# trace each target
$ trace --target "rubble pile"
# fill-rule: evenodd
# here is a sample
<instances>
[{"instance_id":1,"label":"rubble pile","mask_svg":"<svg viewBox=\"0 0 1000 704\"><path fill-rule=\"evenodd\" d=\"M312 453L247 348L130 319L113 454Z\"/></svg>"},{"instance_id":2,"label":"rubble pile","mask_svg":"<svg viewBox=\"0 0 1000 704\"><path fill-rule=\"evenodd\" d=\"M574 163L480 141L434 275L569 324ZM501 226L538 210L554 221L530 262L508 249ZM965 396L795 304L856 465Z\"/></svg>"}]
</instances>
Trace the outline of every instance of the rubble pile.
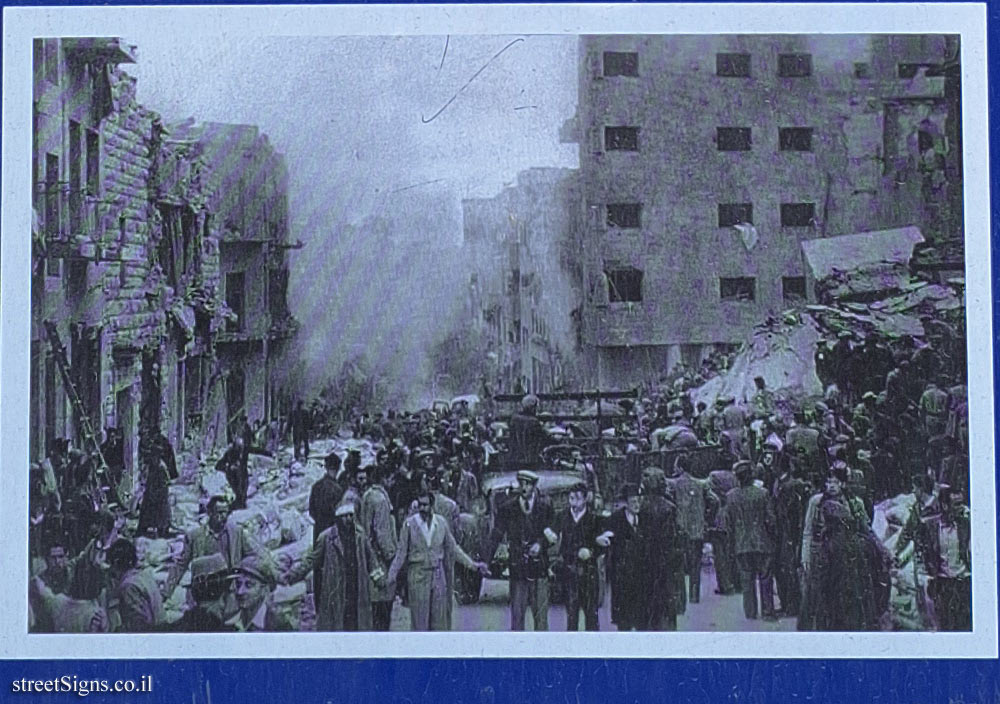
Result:
<instances>
[{"instance_id":1,"label":"rubble pile","mask_svg":"<svg viewBox=\"0 0 1000 704\"><path fill-rule=\"evenodd\" d=\"M862 340L871 335L884 339L898 339L907 335L918 341L926 337L925 321L945 318L964 309L964 300L953 287L913 280L898 293L869 303L849 302L834 302L827 305L806 305L785 311L780 317L772 317L756 327L751 338L736 355L729 369L691 392L692 402L704 402L710 406L720 397L733 396L739 404L749 402L756 392L754 378L760 376L777 396L793 402L800 402L822 394L822 385L816 372L815 355L817 344L833 345L839 333L848 331Z\"/></svg>"},{"instance_id":2,"label":"rubble pile","mask_svg":"<svg viewBox=\"0 0 1000 704\"><path fill-rule=\"evenodd\" d=\"M333 451L344 460L350 450L360 451L363 466L373 464L376 458L371 441L339 436L332 439L313 441L309 458L304 461L295 460L289 448L282 446L275 457L250 453L248 466L250 477L247 508L232 512L230 520L240 525L258 542L270 550L281 571L289 570L310 547L312 540L312 521L307 512L311 486L325 473L323 458ZM204 521L206 505L212 496L222 495L232 500L233 493L224 474L214 468L216 459L182 451L178 456L178 463L182 468L181 479L170 486L173 525L184 534ZM136 543L140 566L152 568L161 587L166 584L171 563L183 549L183 535L170 539L137 538ZM302 582L294 585L277 587L272 595L276 607L302 630L310 630L314 614L310 587ZM186 608L186 589L181 586L171 594L164 604L168 623L177 620ZM186 584L189 574L180 579L180 585Z\"/></svg>"}]
</instances>

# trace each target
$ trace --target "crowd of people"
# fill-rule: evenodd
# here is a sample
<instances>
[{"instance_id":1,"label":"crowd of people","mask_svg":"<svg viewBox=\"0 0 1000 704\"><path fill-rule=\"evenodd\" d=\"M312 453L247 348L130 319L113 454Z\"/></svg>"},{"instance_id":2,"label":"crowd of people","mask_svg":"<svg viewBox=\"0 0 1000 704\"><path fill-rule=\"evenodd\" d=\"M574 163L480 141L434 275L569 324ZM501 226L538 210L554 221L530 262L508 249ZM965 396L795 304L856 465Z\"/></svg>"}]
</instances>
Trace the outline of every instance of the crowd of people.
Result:
<instances>
[{"instance_id":1,"label":"crowd of people","mask_svg":"<svg viewBox=\"0 0 1000 704\"><path fill-rule=\"evenodd\" d=\"M796 618L799 630L872 630L892 627L887 615L893 578L911 543L928 581L933 614L925 624L944 630L969 629L971 621L968 497L968 425L964 362L946 346L904 338L888 345L870 336L862 342L846 331L832 345L820 343L814 361L826 391L821 398L791 399L774 393L759 376L750 399L720 398L711 405L693 402L693 389L728 366L728 356L719 356L695 371L684 367L587 425L540 413L538 397L527 393L509 418L489 399L411 413L358 411L337 433L368 443L373 457L355 450L321 456L326 472L312 488L307 509L313 524L312 546L293 563L277 559L230 516L247 505L250 453L278 455L279 445L291 439L293 462L307 462L323 420L299 401L285 422L239 424L216 467L226 475L231 492L208 499L203 523L183 533L172 526L167 491L178 475L173 449L159 432L144 433L139 446L146 485L134 530L112 494L120 468L121 434L108 431L101 464L85 452L57 441L49 458L31 468L31 554L45 569L34 569L30 589L34 631L232 631L293 629L296 622L273 603L277 586L309 581L317 630L389 630L396 601L408 605L412 630L450 630L455 596L474 601L483 576L505 577L510 583L510 628L546 628L551 601L563 602L569 629L600 629L599 604L610 591L612 623L620 630L671 630L689 603L701 601L705 568L711 563L717 594L741 594L746 619ZM551 466L579 470L579 481L562 496L539 491L544 448L562 442L580 447ZM875 504L904 493L910 507L892 554L872 529ZM183 548L172 556L165 580L139 564L136 538L181 536ZM601 466L635 454L639 471L621 485L602 485ZM491 497L480 488L486 473L514 467L517 484ZM188 590L181 620L168 624L164 605L178 586ZM583 401L567 414L579 419Z\"/></svg>"}]
</instances>

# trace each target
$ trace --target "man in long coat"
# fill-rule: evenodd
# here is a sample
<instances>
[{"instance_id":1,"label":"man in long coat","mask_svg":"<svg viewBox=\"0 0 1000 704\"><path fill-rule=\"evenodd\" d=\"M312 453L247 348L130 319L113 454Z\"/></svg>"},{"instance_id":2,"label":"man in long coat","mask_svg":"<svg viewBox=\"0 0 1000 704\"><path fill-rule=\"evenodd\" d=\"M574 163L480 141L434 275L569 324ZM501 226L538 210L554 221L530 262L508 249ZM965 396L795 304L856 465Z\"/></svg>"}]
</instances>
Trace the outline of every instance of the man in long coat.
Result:
<instances>
[{"instance_id":1,"label":"man in long coat","mask_svg":"<svg viewBox=\"0 0 1000 704\"><path fill-rule=\"evenodd\" d=\"M659 468L648 468L643 472L641 520L639 527L639 541L645 567L643 574L641 595L646 599L638 630L651 631L677 630L677 605L676 601L677 575L683 572L683 546L679 544L675 507L666 497L665 475Z\"/></svg>"},{"instance_id":2,"label":"man in long coat","mask_svg":"<svg viewBox=\"0 0 1000 704\"><path fill-rule=\"evenodd\" d=\"M724 521L733 538L733 544L741 574L744 613L749 620L758 618L757 586L759 580L760 587L760 611L765 619L774 619L773 584L772 566L774 550L775 515L768 493L753 483L753 473L750 461L738 461L734 468L740 485L728 493L724 513Z\"/></svg>"},{"instance_id":3,"label":"man in long coat","mask_svg":"<svg viewBox=\"0 0 1000 704\"><path fill-rule=\"evenodd\" d=\"M301 563L290 571L283 581L287 584L295 583L314 570L322 572L321 591L314 593L316 605L316 631L364 631L372 629L372 614L370 588L371 547L363 528L356 523L354 503L344 503L337 510L335 523L323 531L315 544L303 557Z\"/></svg>"},{"instance_id":4,"label":"man in long coat","mask_svg":"<svg viewBox=\"0 0 1000 704\"><path fill-rule=\"evenodd\" d=\"M786 471L779 477L774 489L774 500L777 535L774 568L775 580L782 613L786 616L797 616L801 599L801 592L798 571L801 561L801 557L804 517L811 493L811 487L795 471L795 467L785 460Z\"/></svg>"},{"instance_id":5,"label":"man in long coat","mask_svg":"<svg viewBox=\"0 0 1000 704\"><path fill-rule=\"evenodd\" d=\"M175 455L168 439L157 429L151 429L143 433L140 443L140 455L145 471L145 486L140 511L137 533L143 535L152 530L158 538L166 537L169 531L171 519L169 500L169 482L178 478Z\"/></svg>"},{"instance_id":6,"label":"man in long coat","mask_svg":"<svg viewBox=\"0 0 1000 704\"><path fill-rule=\"evenodd\" d=\"M363 495L360 508L360 525L370 540L373 554L372 570L387 574L388 568L395 556L398 542L393 510L385 484L388 468L379 464L369 476L374 479ZM379 631L389 631L391 616L394 594L384 583L379 585L372 581L370 592L372 608L373 629Z\"/></svg>"},{"instance_id":7,"label":"man in long coat","mask_svg":"<svg viewBox=\"0 0 1000 704\"><path fill-rule=\"evenodd\" d=\"M611 588L611 620L621 632L636 629L642 621L643 603L646 595L642 591L642 580L645 569L645 563L639 538L639 519L642 503L638 485L631 484L624 487L623 496L627 504L618 510L608 519L607 528L612 534L607 570Z\"/></svg>"},{"instance_id":8,"label":"man in long coat","mask_svg":"<svg viewBox=\"0 0 1000 704\"><path fill-rule=\"evenodd\" d=\"M451 630L454 575L454 564L456 560L469 569L475 569L485 576L489 572L486 563L473 561L457 544L444 518L433 512L434 493L424 490L417 499L418 513L405 519L400 533L397 551L388 573L388 582L391 589L405 566L412 631L442 631Z\"/></svg>"}]
</instances>

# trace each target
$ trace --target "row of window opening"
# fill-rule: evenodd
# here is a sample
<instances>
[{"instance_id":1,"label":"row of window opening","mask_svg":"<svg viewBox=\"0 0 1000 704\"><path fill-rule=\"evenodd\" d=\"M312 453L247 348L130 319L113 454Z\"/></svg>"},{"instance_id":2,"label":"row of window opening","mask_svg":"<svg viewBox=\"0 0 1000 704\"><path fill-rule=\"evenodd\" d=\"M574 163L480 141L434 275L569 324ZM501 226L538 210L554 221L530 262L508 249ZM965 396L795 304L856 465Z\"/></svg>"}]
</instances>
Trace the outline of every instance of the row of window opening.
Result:
<instances>
[{"instance_id":1,"label":"row of window opening","mask_svg":"<svg viewBox=\"0 0 1000 704\"><path fill-rule=\"evenodd\" d=\"M604 271L608 287L608 302L613 303L637 303L643 300L643 285L644 271L633 267L625 267ZM739 301L752 302L756 300L757 289L755 277L719 277L719 298L723 301ZM783 276L782 281L782 298L785 303L803 302L806 298L806 281L804 276Z\"/></svg>"},{"instance_id":2,"label":"row of window opening","mask_svg":"<svg viewBox=\"0 0 1000 704\"><path fill-rule=\"evenodd\" d=\"M605 149L609 151L639 151L640 144L639 139L640 128L635 126L606 126L604 133ZM752 127L717 127L715 140L718 151L752 151ZM779 127L779 151L813 152L813 137L814 129L810 127Z\"/></svg>"},{"instance_id":3,"label":"row of window opening","mask_svg":"<svg viewBox=\"0 0 1000 704\"><path fill-rule=\"evenodd\" d=\"M615 229L640 229L642 225L642 213L643 207L641 203L607 203L606 208L606 226ZM815 225L816 221L815 203L811 202L780 203L780 221L782 227L807 227ZM718 227L730 227L742 224L754 224L753 203L719 203L717 215Z\"/></svg>"}]
</instances>

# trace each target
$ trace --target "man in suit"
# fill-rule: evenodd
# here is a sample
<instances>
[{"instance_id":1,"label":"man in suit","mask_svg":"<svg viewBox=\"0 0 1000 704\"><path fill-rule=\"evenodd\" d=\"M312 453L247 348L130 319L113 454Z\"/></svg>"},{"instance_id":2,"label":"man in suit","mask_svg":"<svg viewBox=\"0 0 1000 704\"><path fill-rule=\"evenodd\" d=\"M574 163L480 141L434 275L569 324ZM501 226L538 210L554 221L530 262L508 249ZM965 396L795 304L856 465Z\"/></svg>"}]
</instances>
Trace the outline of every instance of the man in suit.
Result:
<instances>
[{"instance_id":1,"label":"man in suit","mask_svg":"<svg viewBox=\"0 0 1000 704\"><path fill-rule=\"evenodd\" d=\"M598 518L587 506L587 485L581 482L571 488L568 495L569 506L555 518L555 531L559 537L559 576L564 588L567 617L567 630L574 631L579 630L579 615L583 612L586 630L599 631L598 609L599 577L597 562L598 554L610 544L608 534L602 534Z\"/></svg>"},{"instance_id":2,"label":"man in suit","mask_svg":"<svg viewBox=\"0 0 1000 704\"><path fill-rule=\"evenodd\" d=\"M388 573L390 592L401 572L405 567L412 631L451 631L454 573L454 564L456 560L468 569L477 570L485 576L489 571L486 563L473 561L457 544L444 518L433 511L434 493L424 489L417 498L418 512L405 520L400 533L397 551Z\"/></svg>"},{"instance_id":3,"label":"man in suit","mask_svg":"<svg viewBox=\"0 0 1000 704\"><path fill-rule=\"evenodd\" d=\"M487 558L492 557L503 540L507 542L510 557L511 631L525 630L525 612L530 604L535 631L548 630L549 580L548 549L557 542L557 536L553 528L554 514L551 502L537 491L539 477L534 471L522 470L517 473L518 487L513 496L499 504L496 519L487 552Z\"/></svg>"},{"instance_id":4,"label":"man in suit","mask_svg":"<svg viewBox=\"0 0 1000 704\"><path fill-rule=\"evenodd\" d=\"M724 521L733 538L733 546L741 573L744 613L748 619L758 619L757 586L759 581L761 609L764 618L771 621L776 618L773 599L772 566L774 551L773 536L776 522L772 503L766 491L754 484L752 466L749 461L741 460L733 468L740 485L727 494Z\"/></svg>"},{"instance_id":5,"label":"man in suit","mask_svg":"<svg viewBox=\"0 0 1000 704\"><path fill-rule=\"evenodd\" d=\"M614 512L608 520L607 527L612 537L607 568L611 589L611 620L620 631L631 631L641 624L644 597L642 579L645 568L639 537L639 519L642 503L638 485L630 484L624 488L622 497L627 504Z\"/></svg>"}]
</instances>

